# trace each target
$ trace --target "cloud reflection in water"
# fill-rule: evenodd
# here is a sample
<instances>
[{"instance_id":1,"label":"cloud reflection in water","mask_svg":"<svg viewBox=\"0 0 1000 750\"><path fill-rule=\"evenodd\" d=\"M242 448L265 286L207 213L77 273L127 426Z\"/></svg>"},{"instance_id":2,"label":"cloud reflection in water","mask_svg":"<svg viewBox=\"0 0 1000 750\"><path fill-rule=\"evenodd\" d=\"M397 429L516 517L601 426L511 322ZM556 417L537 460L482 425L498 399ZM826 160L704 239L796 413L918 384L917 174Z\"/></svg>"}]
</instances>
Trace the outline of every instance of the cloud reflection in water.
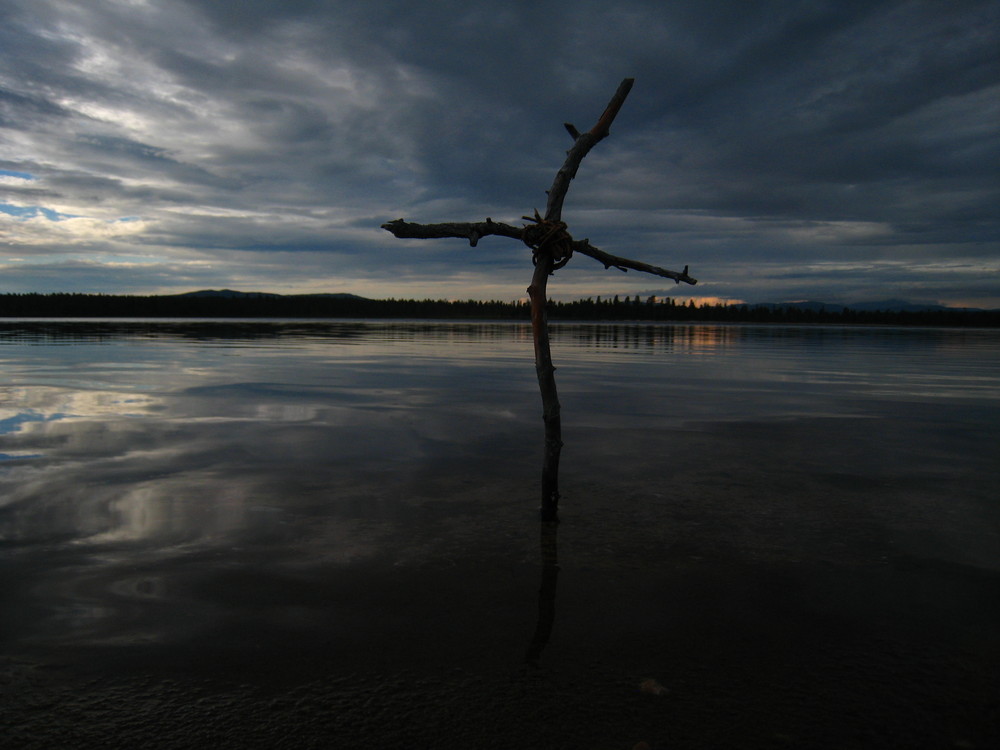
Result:
<instances>
[{"instance_id":1,"label":"cloud reflection in water","mask_svg":"<svg viewBox=\"0 0 1000 750\"><path fill-rule=\"evenodd\" d=\"M0 412L0 538L4 548L33 566L22 600L46 610L32 638L131 642L183 638L238 617L308 619L329 605L286 602L280 611L220 603L229 576L289 590L297 580L319 581L345 567L446 565L490 552L533 569L539 547L523 522L533 516L541 436L539 399L531 360L530 332L522 324L343 323L207 324L104 323L101 330L51 324L0 336L4 371ZM943 475L957 450L967 462L988 433L1000 391L989 357L996 340L987 333L612 324L553 327L553 342L564 411L566 491L574 517L604 531L589 545L570 537L565 546L577 563L615 551L616 565L645 548L684 549L690 520L732 513L733 503L760 504L727 539L768 555L821 554L825 543L823 510L801 496L807 486L826 502L833 487L890 486L900 461ZM965 431L957 437L933 420L937 412L960 417ZM803 510L785 528L773 521L787 511L791 497ZM866 437L858 424L881 424Z\"/></svg>"}]
</instances>

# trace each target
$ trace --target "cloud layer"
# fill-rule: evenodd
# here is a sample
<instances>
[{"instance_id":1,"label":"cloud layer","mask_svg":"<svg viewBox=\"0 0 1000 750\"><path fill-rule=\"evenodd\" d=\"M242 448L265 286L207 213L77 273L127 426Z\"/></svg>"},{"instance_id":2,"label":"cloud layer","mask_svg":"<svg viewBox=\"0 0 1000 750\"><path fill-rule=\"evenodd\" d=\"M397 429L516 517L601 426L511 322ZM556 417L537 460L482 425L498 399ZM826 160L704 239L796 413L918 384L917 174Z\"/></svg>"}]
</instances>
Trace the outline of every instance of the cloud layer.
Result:
<instances>
[{"instance_id":1,"label":"cloud layer","mask_svg":"<svg viewBox=\"0 0 1000 750\"><path fill-rule=\"evenodd\" d=\"M399 217L426 222L491 218L511 222L540 206L569 145L564 120L589 129L624 76L637 81L608 138L586 158L563 211L573 234L611 252L674 269L689 264L702 285L675 288L654 277L608 271L586 258L575 258L550 287L557 297L665 292L750 300L819 298L836 303L897 296L958 305L1000 306L1000 133L1000 10L994 2L587 2L372 2L161 0L6 0L0 14L0 291L170 292L217 286L282 292L347 291L377 297L516 298L531 275L527 249L503 238L489 238L473 250L459 241L398 241L378 226Z\"/></svg>"}]
</instances>

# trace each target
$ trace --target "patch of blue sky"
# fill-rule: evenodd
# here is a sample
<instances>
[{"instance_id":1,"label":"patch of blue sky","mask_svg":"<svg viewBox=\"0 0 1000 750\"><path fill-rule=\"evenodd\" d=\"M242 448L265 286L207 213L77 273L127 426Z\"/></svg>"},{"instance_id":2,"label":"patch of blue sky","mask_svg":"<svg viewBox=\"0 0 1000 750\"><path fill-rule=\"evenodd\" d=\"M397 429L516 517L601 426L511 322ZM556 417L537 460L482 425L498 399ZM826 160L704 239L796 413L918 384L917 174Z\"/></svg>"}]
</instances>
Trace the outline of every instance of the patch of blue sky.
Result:
<instances>
[{"instance_id":1,"label":"patch of blue sky","mask_svg":"<svg viewBox=\"0 0 1000 750\"><path fill-rule=\"evenodd\" d=\"M30 173L10 170L0 169L0 176L8 176L26 180L34 180L38 178Z\"/></svg>"},{"instance_id":2,"label":"patch of blue sky","mask_svg":"<svg viewBox=\"0 0 1000 750\"><path fill-rule=\"evenodd\" d=\"M102 253L84 252L77 253L69 252L47 254L43 257L17 258L4 258L4 262L21 262L34 266L51 267L63 264L75 264L79 266L99 266L111 263L123 264L148 265L157 261L144 256L134 256L114 255Z\"/></svg>"},{"instance_id":3,"label":"patch of blue sky","mask_svg":"<svg viewBox=\"0 0 1000 750\"><path fill-rule=\"evenodd\" d=\"M84 261L92 261L97 262L95 258L100 256L86 255L75 253L54 253L44 256L42 265L49 266L56 265L60 263L66 263ZM25 258L6 258L6 262L18 262L27 263L31 265L39 265L38 258Z\"/></svg>"},{"instance_id":4,"label":"patch of blue sky","mask_svg":"<svg viewBox=\"0 0 1000 750\"><path fill-rule=\"evenodd\" d=\"M5 419L0 419L0 434L8 434L20 431L24 424L34 422L43 422L56 421L66 418L68 415L61 413L46 415L28 411Z\"/></svg>"},{"instance_id":5,"label":"patch of blue sky","mask_svg":"<svg viewBox=\"0 0 1000 750\"><path fill-rule=\"evenodd\" d=\"M18 206L7 203L0 203L0 212L2 212L20 219L28 219L35 218L41 215L52 221L60 221L69 218L73 218L77 215L65 214L40 206Z\"/></svg>"},{"instance_id":6,"label":"patch of blue sky","mask_svg":"<svg viewBox=\"0 0 1000 750\"><path fill-rule=\"evenodd\" d=\"M72 259L95 263L114 265L157 265L163 262L162 258L145 255L117 254L112 254L108 253L100 254L86 253L88 254L79 254L72 256Z\"/></svg>"}]
</instances>

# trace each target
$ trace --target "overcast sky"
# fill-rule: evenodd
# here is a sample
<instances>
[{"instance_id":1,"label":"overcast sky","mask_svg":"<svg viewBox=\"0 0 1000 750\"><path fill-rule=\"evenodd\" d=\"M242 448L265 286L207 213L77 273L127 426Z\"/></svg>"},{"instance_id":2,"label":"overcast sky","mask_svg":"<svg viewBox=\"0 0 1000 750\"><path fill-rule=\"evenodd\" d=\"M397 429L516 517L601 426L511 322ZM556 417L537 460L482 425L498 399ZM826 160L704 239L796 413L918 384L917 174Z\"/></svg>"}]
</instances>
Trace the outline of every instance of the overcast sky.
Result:
<instances>
[{"instance_id":1,"label":"overcast sky","mask_svg":"<svg viewBox=\"0 0 1000 750\"><path fill-rule=\"evenodd\" d=\"M351 292L371 297L516 299L530 279L530 250L511 239L490 236L471 249L464 240L396 240L379 226L398 217L421 222L498 220L512 223L539 207L571 142L562 122L589 130L624 77L637 80L608 137L589 154L570 189L563 214L573 235L610 252L677 270L688 264L697 288L630 271L627 275L579 255L549 283L553 297L654 294L760 301L811 299L838 302L899 298L964 306L1000 307L1000 7L996 0L903 2L868 0L483 1L239 0L0 0L0 292L167 293L219 287L272 292Z\"/></svg>"}]
</instances>

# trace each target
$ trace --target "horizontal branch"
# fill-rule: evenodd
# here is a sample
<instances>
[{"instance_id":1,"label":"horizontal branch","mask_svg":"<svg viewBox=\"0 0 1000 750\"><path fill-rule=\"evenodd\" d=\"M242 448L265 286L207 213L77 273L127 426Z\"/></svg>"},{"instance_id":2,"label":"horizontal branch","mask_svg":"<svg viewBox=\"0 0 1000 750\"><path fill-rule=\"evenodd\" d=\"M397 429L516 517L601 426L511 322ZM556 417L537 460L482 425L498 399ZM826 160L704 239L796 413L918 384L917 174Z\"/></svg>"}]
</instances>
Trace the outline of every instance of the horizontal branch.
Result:
<instances>
[{"instance_id":1,"label":"horizontal branch","mask_svg":"<svg viewBox=\"0 0 1000 750\"><path fill-rule=\"evenodd\" d=\"M688 275L688 266L684 267L683 271L677 272L650 265L640 261L636 261L607 253L591 245L588 239L574 241L572 247L574 251L589 256L604 264L605 268L615 267L625 272L629 269L673 279L677 283L683 282L693 285L697 284L697 280Z\"/></svg>"},{"instance_id":2,"label":"horizontal branch","mask_svg":"<svg viewBox=\"0 0 1000 750\"><path fill-rule=\"evenodd\" d=\"M475 247L481 237L492 235L498 235L521 240L523 235L523 228L495 222L488 217L485 222L423 224L407 222L402 219L398 219L381 225L382 228L388 231L398 238L414 238L418 239L447 238L451 237L468 239L471 246Z\"/></svg>"},{"instance_id":3,"label":"horizontal branch","mask_svg":"<svg viewBox=\"0 0 1000 750\"><path fill-rule=\"evenodd\" d=\"M455 222L432 224L409 223L401 218L380 226L398 238L432 239L437 238L459 238L468 239L471 246L475 246L483 236L497 235L519 240L523 240L524 228L493 221L488 217L485 222ZM677 283L683 282L693 285L698 281L689 276L687 265L680 273L607 253L590 244L588 239L578 241L572 241L572 250L595 259L604 264L605 268L615 267L625 272L629 269L673 279Z\"/></svg>"}]
</instances>

